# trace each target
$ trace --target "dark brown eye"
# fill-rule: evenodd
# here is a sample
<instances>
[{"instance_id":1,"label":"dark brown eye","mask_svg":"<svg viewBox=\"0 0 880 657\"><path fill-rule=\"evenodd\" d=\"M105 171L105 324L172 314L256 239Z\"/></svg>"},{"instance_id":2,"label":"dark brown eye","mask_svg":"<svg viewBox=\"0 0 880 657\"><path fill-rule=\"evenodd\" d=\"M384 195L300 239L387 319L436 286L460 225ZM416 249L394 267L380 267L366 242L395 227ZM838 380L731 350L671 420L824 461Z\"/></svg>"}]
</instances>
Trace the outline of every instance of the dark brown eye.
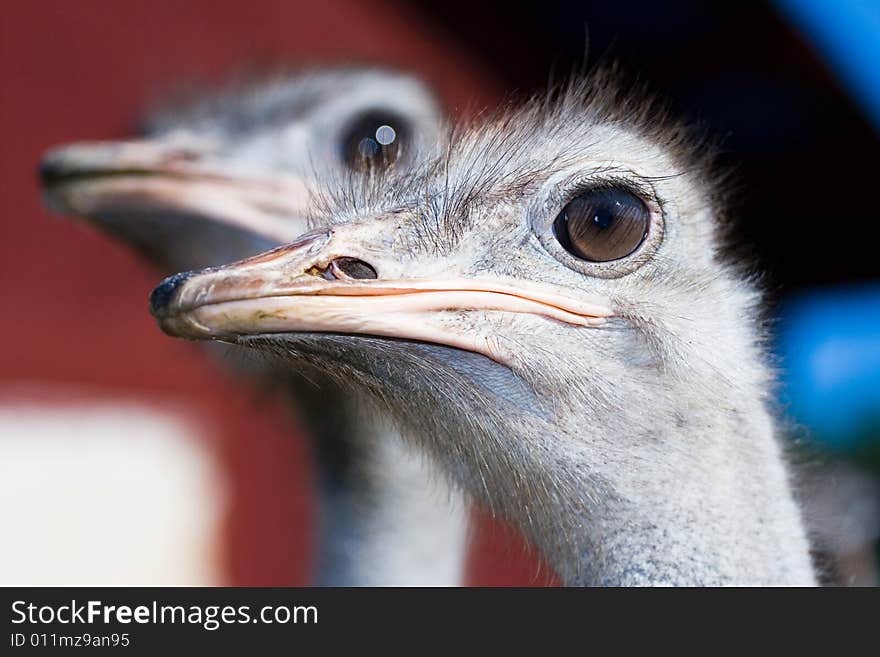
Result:
<instances>
[{"instance_id":1,"label":"dark brown eye","mask_svg":"<svg viewBox=\"0 0 880 657\"><path fill-rule=\"evenodd\" d=\"M403 154L403 146L408 139L408 127L405 121L394 114L376 110L360 114L348 127L344 133L342 144L342 158L351 169L358 171L368 171L372 169L385 169L394 163Z\"/></svg>"},{"instance_id":2,"label":"dark brown eye","mask_svg":"<svg viewBox=\"0 0 880 657\"><path fill-rule=\"evenodd\" d=\"M602 188L588 191L569 201L554 221L553 232L560 245L577 258L595 262L606 262L626 257L635 251L647 236L650 222L650 211L641 199L629 191L619 188Z\"/></svg>"}]
</instances>

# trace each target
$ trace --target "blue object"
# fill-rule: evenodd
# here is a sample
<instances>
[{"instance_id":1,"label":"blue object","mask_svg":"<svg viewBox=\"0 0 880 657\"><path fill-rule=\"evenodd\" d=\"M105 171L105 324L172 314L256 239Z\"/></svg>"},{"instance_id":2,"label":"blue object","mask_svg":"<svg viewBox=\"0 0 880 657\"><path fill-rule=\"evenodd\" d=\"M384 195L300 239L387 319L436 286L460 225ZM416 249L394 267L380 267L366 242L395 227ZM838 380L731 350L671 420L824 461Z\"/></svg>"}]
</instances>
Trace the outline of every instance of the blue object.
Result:
<instances>
[{"instance_id":1,"label":"blue object","mask_svg":"<svg viewBox=\"0 0 880 657\"><path fill-rule=\"evenodd\" d=\"M880 131L880 0L776 0L776 4L787 19L800 30L824 57L850 94L860 103L876 130Z\"/></svg>"},{"instance_id":2,"label":"blue object","mask_svg":"<svg viewBox=\"0 0 880 657\"><path fill-rule=\"evenodd\" d=\"M782 306L777 345L783 368L783 399L794 419L809 428L813 437L829 446L840 448L854 447L873 431L880 429L880 284L859 288L817 291L797 296ZM873 440L880 439L880 435L874 435Z\"/></svg>"}]
</instances>

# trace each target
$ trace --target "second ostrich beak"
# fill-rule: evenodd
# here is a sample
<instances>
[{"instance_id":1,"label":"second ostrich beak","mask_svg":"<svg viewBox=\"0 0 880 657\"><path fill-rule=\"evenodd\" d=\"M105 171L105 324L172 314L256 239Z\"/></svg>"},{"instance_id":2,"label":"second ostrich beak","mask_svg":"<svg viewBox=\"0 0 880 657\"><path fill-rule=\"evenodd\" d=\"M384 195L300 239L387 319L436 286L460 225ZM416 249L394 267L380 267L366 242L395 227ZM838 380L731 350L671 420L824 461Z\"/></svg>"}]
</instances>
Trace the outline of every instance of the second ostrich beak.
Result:
<instances>
[{"instance_id":1,"label":"second ostrich beak","mask_svg":"<svg viewBox=\"0 0 880 657\"><path fill-rule=\"evenodd\" d=\"M234 341L241 336L307 332L323 332L381 336L434 343L479 353L502 363L506 360L488 336L460 330L444 315L464 311L494 311L532 314L577 327L599 327L613 313L608 298L575 296L542 284L513 279L448 275L439 267L430 273L412 271L413 265L394 258L389 242L390 217L380 217L373 220L312 232L287 245L230 265L180 274L166 279L151 294L151 311L164 331L177 337Z\"/></svg>"},{"instance_id":2,"label":"second ostrich beak","mask_svg":"<svg viewBox=\"0 0 880 657\"><path fill-rule=\"evenodd\" d=\"M310 198L307 184L300 176L285 174L272 175L233 168L217 153L218 145L205 138L165 138L75 143L51 149L41 162L39 172L48 205L62 213L94 218L108 212L130 212L139 210L187 212L221 224L250 232L276 243L290 240L303 231L304 220L292 220L305 216Z\"/></svg>"}]
</instances>

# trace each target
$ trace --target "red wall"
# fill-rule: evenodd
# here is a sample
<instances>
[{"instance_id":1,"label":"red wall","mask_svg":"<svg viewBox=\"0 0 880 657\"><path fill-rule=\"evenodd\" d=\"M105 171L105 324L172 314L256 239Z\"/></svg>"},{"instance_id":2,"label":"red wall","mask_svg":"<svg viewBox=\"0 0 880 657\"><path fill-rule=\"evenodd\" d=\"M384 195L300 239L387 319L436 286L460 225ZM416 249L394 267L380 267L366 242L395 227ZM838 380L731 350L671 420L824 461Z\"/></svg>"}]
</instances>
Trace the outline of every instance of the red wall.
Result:
<instances>
[{"instance_id":1,"label":"red wall","mask_svg":"<svg viewBox=\"0 0 880 657\"><path fill-rule=\"evenodd\" d=\"M2 230L0 237L0 386L8 389L58 387L95 398L134 397L158 404L185 403L215 426L216 447L231 480L232 504L226 523L226 560L230 583L245 585L306 584L312 556L310 542L312 515L305 443L289 436L296 431L271 394L247 389L229 377L194 346L160 334L147 311L146 298L159 277L115 243L81 225L48 215L41 205L33 171L45 148L66 141L126 136L140 106L177 82L195 77L217 79L246 65L368 62L395 65L423 75L436 86L453 112L491 102L501 92L490 71L405 6L380 1L154 0L150 2L7 0L2 7L0 127ZM471 584L528 584L547 580L546 573L535 580L536 565L523 556L523 546L483 519L469 570Z\"/></svg>"}]
</instances>

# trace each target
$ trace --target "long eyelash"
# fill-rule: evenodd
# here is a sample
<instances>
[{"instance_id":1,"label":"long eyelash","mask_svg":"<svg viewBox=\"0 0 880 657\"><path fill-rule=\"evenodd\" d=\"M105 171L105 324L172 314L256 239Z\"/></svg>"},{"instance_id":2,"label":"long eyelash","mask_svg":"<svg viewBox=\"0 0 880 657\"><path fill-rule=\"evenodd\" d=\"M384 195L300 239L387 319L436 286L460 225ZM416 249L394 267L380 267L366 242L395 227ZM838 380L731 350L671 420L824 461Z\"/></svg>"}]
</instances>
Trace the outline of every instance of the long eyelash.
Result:
<instances>
[{"instance_id":1,"label":"long eyelash","mask_svg":"<svg viewBox=\"0 0 880 657\"><path fill-rule=\"evenodd\" d=\"M597 176L591 175L573 190L568 193L569 198L590 191L621 189L643 199L648 199L660 205L661 201L656 192L647 182L648 178L641 179L617 174L605 175L601 173Z\"/></svg>"}]
</instances>

